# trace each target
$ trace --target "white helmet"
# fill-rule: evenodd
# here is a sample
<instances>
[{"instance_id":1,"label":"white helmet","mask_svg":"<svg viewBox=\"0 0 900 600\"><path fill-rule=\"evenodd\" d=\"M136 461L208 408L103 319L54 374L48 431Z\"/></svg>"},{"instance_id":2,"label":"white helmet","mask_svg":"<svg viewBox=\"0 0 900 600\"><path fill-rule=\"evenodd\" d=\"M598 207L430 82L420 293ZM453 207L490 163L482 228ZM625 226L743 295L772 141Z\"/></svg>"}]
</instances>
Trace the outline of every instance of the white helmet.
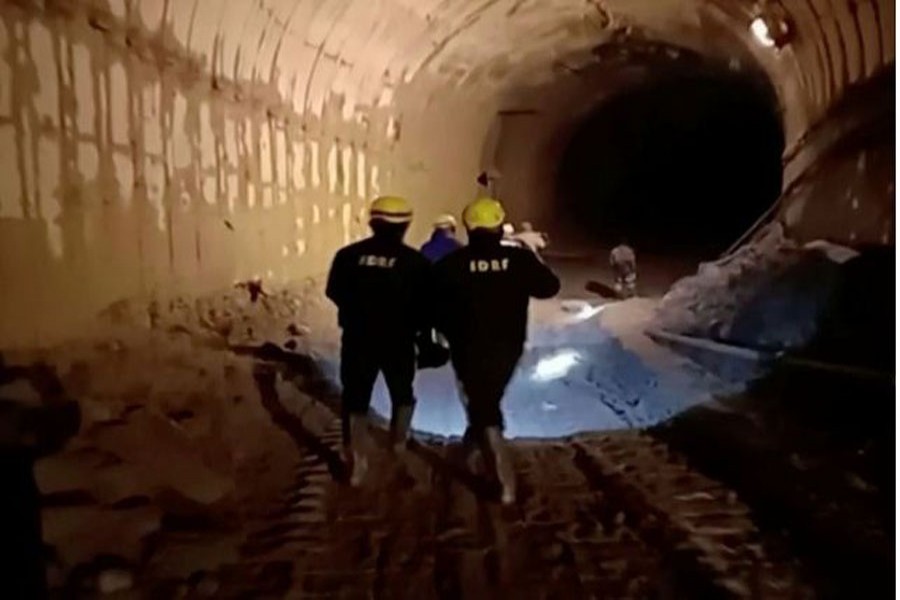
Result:
<instances>
[{"instance_id":1,"label":"white helmet","mask_svg":"<svg viewBox=\"0 0 900 600\"><path fill-rule=\"evenodd\" d=\"M435 220L433 225L435 229L456 229L457 225L456 219L453 215L447 214L442 214Z\"/></svg>"}]
</instances>

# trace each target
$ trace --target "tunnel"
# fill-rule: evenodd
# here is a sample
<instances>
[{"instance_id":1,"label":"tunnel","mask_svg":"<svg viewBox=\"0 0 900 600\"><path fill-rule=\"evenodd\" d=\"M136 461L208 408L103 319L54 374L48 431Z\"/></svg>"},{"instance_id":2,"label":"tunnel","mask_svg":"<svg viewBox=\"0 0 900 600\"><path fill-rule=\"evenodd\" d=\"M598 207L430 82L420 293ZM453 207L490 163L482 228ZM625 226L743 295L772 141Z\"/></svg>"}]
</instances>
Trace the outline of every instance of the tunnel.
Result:
<instances>
[{"instance_id":1,"label":"tunnel","mask_svg":"<svg viewBox=\"0 0 900 600\"><path fill-rule=\"evenodd\" d=\"M498 190L513 218L550 226L559 208L554 200L560 157L576 126L618 91L650 86L660 73L699 71L698 60L748 80L762 74L776 101L790 179L820 151L812 137L848 89L871 78L893 60L892 3L865 2L854 8L800 5L776 11L792 28L792 42L783 49L767 47L750 31L755 9L750 4L671 2L660 8L647 3L493 2L474 4L391 2L383 8L354 2L266 2L253 7L222 1L207 15L193 2L12 2L3 12L3 141L14 153L4 164L2 203L5 255L2 338L7 346L29 346L80 335L99 310L122 298L209 292L255 276L281 281L315 275L325 270L334 248L365 233L366 200L384 191L410 196L418 206L411 238L422 239L432 218L444 210L455 214L478 191L477 174L492 167L502 174ZM777 183L770 172L739 226L772 197ZM881 243L886 230L858 233ZM58 310L54 298L67 296L66 310ZM709 179L696 187L715 187L715 179Z\"/></svg>"},{"instance_id":2,"label":"tunnel","mask_svg":"<svg viewBox=\"0 0 900 600\"><path fill-rule=\"evenodd\" d=\"M183 594L375 594L381 597L526 597L537 588L575 599L605 586L621 597L647 597L665 588L684 598L794 588L839 593L853 585L835 565L857 553L872 585L884 583L886 497L884 442L895 435L877 411L840 412L847 393L882 400L893 369L894 278L894 1L887 0L15 0L0 5L0 406L11 399L66 395L80 406L80 424L66 442L34 460L51 588L72 594L133 588L170 598ZM559 298L532 304L529 339L506 397L507 424L524 493L524 529L504 522L449 460L466 423L450 367L418 374L415 465L371 495L341 491L337 321L322 289L336 250L368 236L368 203L384 193L409 198L415 214L406 242L420 247L436 218L487 194L503 201L510 224L529 222L550 237L545 259L563 280ZM623 240L637 249L643 297L611 302L608 253ZM604 531L617 531L615 553L646 557L621 571L594 557ZM552 542L537 532L545 518L600 537ZM391 412L387 391L379 383L373 403L377 431ZM810 497L845 501L845 513L801 509ZM457 520L468 537L492 547L488 561L454 535ZM758 466L764 455L785 469L774 484ZM424 563L405 561L392 549L403 549L435 553ZM385 537L353 529L368 518L394 533ZM730 520L718 529L691 520L702 511ZM851 514L866 538L830 525ZM807 419L812 395L834 403ZM708 557L736 539L742 551ZM519 555L529 544L541 548L540 558ZM726 460L746 467L746 478L727 468ZM849 470L822 475L822 462ZM37 392L11 384L24 376ZM761 433L751 423L777 423Z\"/></svg>"},{"instance_id":3,"label":"tunnel","mask_svg":"<svg viewBox=\"0 0 900 600\"><path fill-rule=\"evenodd\" d=\"M644 251L686 253L705 258L723 252L777 200L781 190L781 158L783 143L774 96L729 72L714 74L686 73L680 76L671 67L662 80L650 81L597 107L578 127L562 156L557 177L557 193L561 213L598 237L616 245L623 238Z\"/></svg>"}]
</instances>

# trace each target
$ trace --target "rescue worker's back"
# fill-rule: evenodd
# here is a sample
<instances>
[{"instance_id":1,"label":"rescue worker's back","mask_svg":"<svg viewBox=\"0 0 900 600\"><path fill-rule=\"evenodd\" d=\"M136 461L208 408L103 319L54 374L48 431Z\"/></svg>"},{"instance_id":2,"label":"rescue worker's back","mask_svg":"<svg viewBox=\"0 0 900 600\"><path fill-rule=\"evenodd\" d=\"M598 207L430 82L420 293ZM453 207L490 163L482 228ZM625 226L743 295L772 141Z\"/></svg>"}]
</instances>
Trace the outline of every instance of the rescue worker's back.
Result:
<instances>
[{"instance_id":1,"label":"rescue worker's back","mask_svg":"<svg viewBox=\"0 0 900 600\"><path fill-rule=\"evenodd\" d=\"M437 295L445 309L439 311L441 321L440 326L449 341L469 345L481 340L489 344L501 344L520 348L525 341L529 298L551 298L559 292L560 283L556 275L528 250L500 244L501 234L487 231L471 231L469 245L448 256L436 265Z\"/></svg>"},{"instance_id":2,"label":"rescue worker's back","mask_svg":"<svg viewBox=\"0 0 900 600\"><path fill-rule=\"evenodd\" d=\"M497 199L481 198L466 206L463 217L469 236L469 245L447 256L436 265L434 277L438 301L437 324L449 342L451 361L462 391L461 398L466 408L468 427L464 439L477 442L488 465L500 484L502 503L509 504L515 500L515 472L502 435L503 428L502 399L522 354L526 336L529 298L550 298L560 291L560 283L556 275L529 250L502 244L505 211Z\"/></svg>"},{"instance_id":3,"label":"rescue worker's back","mask_svg":"<svg viewBox=\"0 0 900 600\"><path fill-rule=\"evenodd\" d=\"M421 254L403 243L401 238L381 235L376 235L339 250L335 258L325 294L339 307L339 324L346 334L357 336L387 336L412 340L418 329L425 325L427 300L424 283L428 280L429 263Z\"/></svg>"},{"instance_id":4,"label":"rescue worker's back","mask_svg":"<svg viewBox=\"0 0 900 600\"><path fill-rule=\"evenodd\" d=\"M345 452L352 458L351 485L360 485L367 469L367 417L373 388L379 372L383 374L392 402L391 435L395 448L403 448L408 437L415 402L413 387L416 365L416 336L429 328L427 306L430 272L430 264L423 256L402 242L412 216L412 208L405 199L394 196L383 196L374 200L370 208L371 237L340 250L333 261L325 294L338 306L339 323L343 331L341 346L342 424Z\"/></svg>"}]
</instances>

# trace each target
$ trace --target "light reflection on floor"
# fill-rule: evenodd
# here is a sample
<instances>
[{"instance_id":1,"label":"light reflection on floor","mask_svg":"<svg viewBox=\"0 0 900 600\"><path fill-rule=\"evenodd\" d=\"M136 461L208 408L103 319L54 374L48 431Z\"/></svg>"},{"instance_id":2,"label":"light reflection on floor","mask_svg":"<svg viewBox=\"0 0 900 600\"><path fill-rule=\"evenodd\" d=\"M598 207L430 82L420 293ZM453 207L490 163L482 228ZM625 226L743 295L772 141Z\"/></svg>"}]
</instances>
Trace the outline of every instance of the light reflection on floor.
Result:
<instances>
[{"instance_id":1,"label":"light reflection on floor","mask_svg":"<svg viewBox=\"0 0 900 600\"><path fill-rule=\"evenodd\" d=\"M715 383L695 370L687 371L676 367L663 371L651 369L635 354L626 350L618 340L601 326L596 306L580 307L556 302L544 305L540 317L532 320L525 354L503 400L507 435L511 437L559 437L580 432L651 426L689 407L709 399ZM465 417L452 369L448 366L441 369L419 371L415 384L418 403L413 422L413 429L439 435L460 436L465 428ZM373 397L373 408L384 417L390 415L390 404L384 382L379 378Z\"/></svg>"}]
</instances>

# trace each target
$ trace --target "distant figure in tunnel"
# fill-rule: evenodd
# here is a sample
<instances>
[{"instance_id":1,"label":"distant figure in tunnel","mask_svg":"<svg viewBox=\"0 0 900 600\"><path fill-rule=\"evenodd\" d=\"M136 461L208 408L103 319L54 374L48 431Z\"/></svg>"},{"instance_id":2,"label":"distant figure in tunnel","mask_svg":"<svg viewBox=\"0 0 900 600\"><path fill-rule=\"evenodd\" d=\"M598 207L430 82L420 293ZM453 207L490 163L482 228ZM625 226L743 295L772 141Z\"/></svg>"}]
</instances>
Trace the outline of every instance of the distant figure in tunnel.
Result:
<instances>
[{"instance_id":1,"label":"distant figure in tunnel","mask_svg":"<svg viewBox=\"0 0 900 600\"><path fill-rule=\"evenodd\" d=\"M636 295L637 291L637 279L636 256L634 250L628 245L626 240L623 239L611 252L609 261L615 277L614 286L616 292L620 298L630 298Z\"/></svg>"},{"instance_id":2,"label":"distant figure in tunnel","mask_svg":"<svg viewBox=\"0 0 900 600\"><path fill-rule=\"evenodd\" d=\"M0 503L0 541L4 555L1 587L5 598L47 598L45 553L42 537L41 510L41 497L33 473L34 462L41 457L58 451L80 428L81 413L77 402L67 397L55 371L49 365L7 366L0 354L0 483L2 487L2 499ZM1 387L23 379L40 397L39 404L16 399Z\"/></svg>"},{"instance_id":3,"label":"distant figure in tunnel","mask_svg":"<svg viewBox=\"0 0 900 600\"><path fill-rule=\"evenodd\" d=\"M502 205L494 199L482 198L470 204L462 214L469 238L469 245L451 254L436 265L435 282L436 296L439 300L435 322L449 342L452 363L460 384L468 420L466 442L479 444L488 465L501 484L501 501L507 505L515 500L515 477L502 435L504 423L500 403L522 354L526 335L529 298L550 298L559 292L560 282L556 275L529 250L501 245L505 215Z\"/></svg>"},{"instance_id":4,"label":"distant figure in tunnel","mask_svg":"<svg viewBox=\"0 0 900 600\"><path fill-rule=\"evenodd\" d=\"M436 263L450 253L463 246L456 237L456 219L451 215L441 215L435 222L433 231L430 239L421 248L422 253L431 263Z\"/></svg>"},{"instance_id":5,"label":"distant figure in tunnel","mask_svg":"<svg viewBox=\"0 0 900 600\"><path fill-rule=\"evenodd\" d=\"M371 205L369 224L373 233L371 237L341 249L333 259L325 294L338 306L342 338L340 376L343 388L342 403L342 424L345 452L351 457L350 484L360 486L367 470L368 414L374 384L380 371L384 376L392 402L391 435L395 449L406 444L414 409L413 383L416 367L416 342L423 331L430 329L428 311L430 264L418 251L404 244L403 240L412 218L412 207L403 197L378 197Z\"/></svg>"}]
</instances>

